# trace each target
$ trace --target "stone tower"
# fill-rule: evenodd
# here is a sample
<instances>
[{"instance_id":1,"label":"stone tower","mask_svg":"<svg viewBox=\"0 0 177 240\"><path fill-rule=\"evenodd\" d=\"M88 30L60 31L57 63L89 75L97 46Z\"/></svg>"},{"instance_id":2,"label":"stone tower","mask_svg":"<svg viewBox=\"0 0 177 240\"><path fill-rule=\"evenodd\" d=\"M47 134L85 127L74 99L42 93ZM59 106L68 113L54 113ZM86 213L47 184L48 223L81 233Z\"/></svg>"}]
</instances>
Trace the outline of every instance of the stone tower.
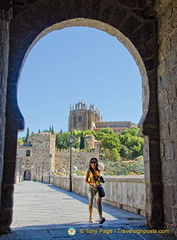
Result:
<instances>
[{"instance_id":1,"label":"stone tower","mask_svg":"<svg viewBox=\"0 0 177 240\"><path fill-rule=\"evenodd\" d=\"M95 109L94 104L90 104L89 110L86 104L81 101L77 101L79 102L75 104L75 107L73 106L70 107L69 123L68 130L71 131L75 129L78 130L84 131L89 129L93 130L96 126L96 122L101 122L102 120L102 119L98 110L99 109Z\"/></svg>"}]
</instances>

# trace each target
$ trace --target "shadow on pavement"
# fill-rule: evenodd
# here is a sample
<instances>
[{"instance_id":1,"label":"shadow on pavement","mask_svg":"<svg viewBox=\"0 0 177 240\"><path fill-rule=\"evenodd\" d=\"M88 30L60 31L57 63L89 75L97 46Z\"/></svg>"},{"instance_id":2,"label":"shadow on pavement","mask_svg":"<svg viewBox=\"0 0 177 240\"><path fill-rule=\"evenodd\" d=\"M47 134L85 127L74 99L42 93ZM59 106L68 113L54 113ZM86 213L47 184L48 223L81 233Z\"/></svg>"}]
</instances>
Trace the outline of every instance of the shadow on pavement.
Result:
<instances>
[{"instance_id":1,"label":"shadow on pavement","mask_svg":"<svg viewBox=\"0 0 177 240\"><path fill-rule=\"evenodd\" d=\"M85 224L81 224L77 222L75 223L71 222L73 223L63 224L41 225L24 227L18 228L13 229L11 234L1 236L0 239L3 240L47 240L68 239L77 240L81 239L88 240L93 239L102 240L118 240L116 239L128 240L132 239L139 240L145 239L150 240L173 240L177 239L177 238L168 233L158 234L160 233L149 233L149 230L143 226L139 226L133 227L129 225L122 225L122 224L114 226L109 227L108 225L101 225L97 223L91 224L92 223Z\"/></svg>"}]
</instances>

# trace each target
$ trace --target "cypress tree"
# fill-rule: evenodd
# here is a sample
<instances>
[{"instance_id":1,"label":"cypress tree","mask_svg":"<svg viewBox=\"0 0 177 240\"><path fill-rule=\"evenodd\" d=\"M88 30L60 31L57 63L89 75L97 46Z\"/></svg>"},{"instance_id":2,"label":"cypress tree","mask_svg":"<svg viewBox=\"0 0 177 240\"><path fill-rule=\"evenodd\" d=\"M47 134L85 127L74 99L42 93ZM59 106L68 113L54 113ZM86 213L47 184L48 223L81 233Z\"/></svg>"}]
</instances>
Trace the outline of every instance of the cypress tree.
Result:
<instances>
[{"instance_id":1,"label":"cypress tree","mask_svg":"<svg viewBox=\"0 0 177 240\"><path fill-rule=\"evenodd\" d=\"M83 131L82 131L80 139L80 149L84 149L84 136Z\"/></svg>"},{"instance_id":2,"label":"cypress tree","mask_svg":"<svg viewBox=\"0 0 177 240\"><path fill-rule=\"evenodd\" d=\"M27 133L24 141L25 143L26 144L27 144L28 138L30 134L29 132L29 128L27 128Z\"/></svg>"},{"instance_id":3,"label":"cypress tree","mask_svg":"<svg viewBox=\"0 0 177 240\"><path fill-rule=\"evenodd\" d=\"M51 129L51 133L54 134L54 129L52 125Z\"/></svg>"}]
</instances>

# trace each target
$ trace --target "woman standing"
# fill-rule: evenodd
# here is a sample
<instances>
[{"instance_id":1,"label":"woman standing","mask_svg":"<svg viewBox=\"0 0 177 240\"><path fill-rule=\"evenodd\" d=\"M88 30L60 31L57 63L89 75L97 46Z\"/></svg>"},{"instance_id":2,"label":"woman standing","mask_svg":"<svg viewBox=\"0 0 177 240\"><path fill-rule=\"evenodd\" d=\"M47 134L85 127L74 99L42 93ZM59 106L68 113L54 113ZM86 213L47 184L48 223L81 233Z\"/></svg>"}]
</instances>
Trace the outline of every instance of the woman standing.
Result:
<instances>
[{"instance_id":1,"label":"woman standing","mask_svg":"<svg viewBox=\"0 0 177 240\"><path fill-rule=\"evenodd\" d=\"M89 169L87 171L85 181L88 185L89 184L88 196L89 198L89 222L93 223L93 209L94 199L96 198L98 209L98 211L100 219L99 223L101 224L106 221L104 217L102 217L102 207L101 202L102 198L100 196L99 198L99 193L97 187L97 186L101 184L101 180L100 179L101 175L101 171L98 168L98 162L97 158L91 158L90 163Z\"/></svg>"}]
</instances>

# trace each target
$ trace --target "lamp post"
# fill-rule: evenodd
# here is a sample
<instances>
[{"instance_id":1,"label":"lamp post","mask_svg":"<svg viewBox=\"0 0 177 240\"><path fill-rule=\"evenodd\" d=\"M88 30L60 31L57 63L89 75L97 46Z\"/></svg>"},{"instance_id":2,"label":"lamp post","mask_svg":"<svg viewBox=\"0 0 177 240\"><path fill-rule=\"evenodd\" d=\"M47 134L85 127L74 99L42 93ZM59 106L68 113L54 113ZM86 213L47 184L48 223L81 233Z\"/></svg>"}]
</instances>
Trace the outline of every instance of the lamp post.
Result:
<instances>
[{"instance_id":1,"label":"lamp post","mask_svg":"<svg viewBox=\"0 0 177 240\"><path fill-rule=\"evenodd\" d=\"M70 148L70 177L69 175L70 179L70 182L69 191L72 192L72 144L74 140L74 138L71 134L69 138Z\"/></svg>"},{"instance_id":2,"label":"lamp post","mask_svg":"<svg viewBox=\"0 0 177 240\"><path fill-rule=\"evenodd\" d=\"M43 170L44 160L42 163L42 183L43 181Z\"/></svg>"},{"instance_id":3,"label":"lamp post","mask_svg":"<svg viewBox=\"0 0 177 240\"><path fill-rule=\"evenodd\" d=\"M52 154L49 154L49 185L50 183L50 178L51 166L51 162Z\"/></svg>"}]
</instances>

